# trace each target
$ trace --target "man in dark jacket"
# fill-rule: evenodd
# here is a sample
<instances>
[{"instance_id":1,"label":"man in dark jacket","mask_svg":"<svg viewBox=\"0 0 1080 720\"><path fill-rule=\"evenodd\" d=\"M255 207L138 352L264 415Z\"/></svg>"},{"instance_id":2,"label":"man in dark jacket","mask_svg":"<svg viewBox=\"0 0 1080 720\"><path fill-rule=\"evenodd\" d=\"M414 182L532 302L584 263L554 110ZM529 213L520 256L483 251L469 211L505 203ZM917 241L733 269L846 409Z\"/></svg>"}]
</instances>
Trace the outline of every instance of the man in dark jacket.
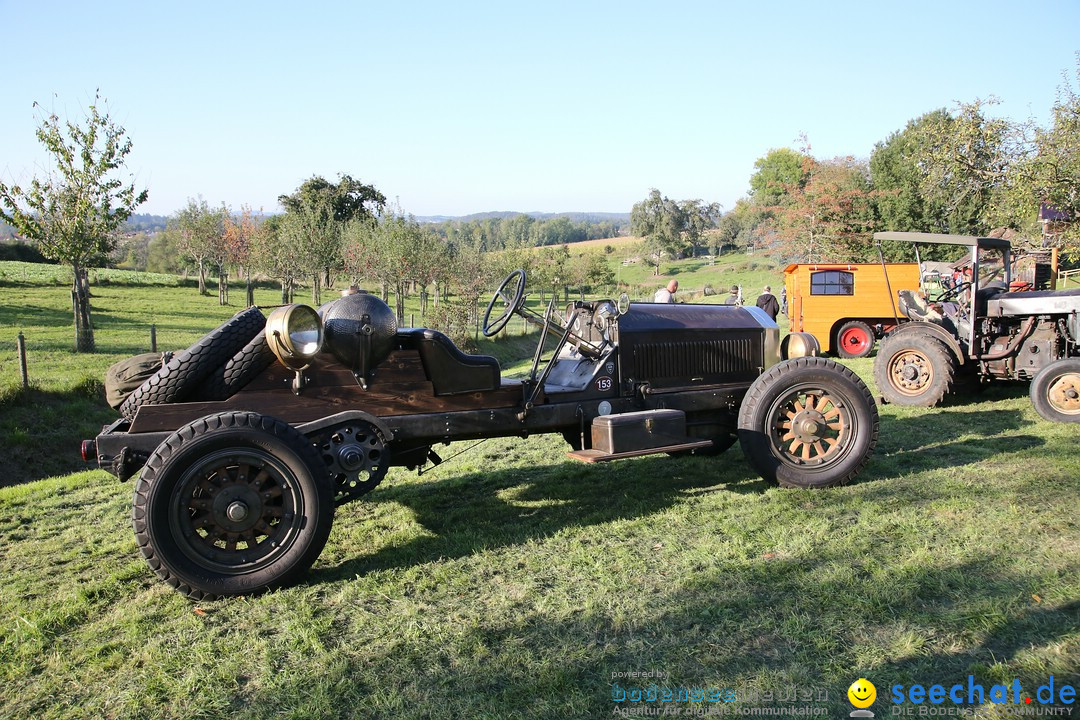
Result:
<instances>
[{"instance_id":1,"label":"man in dark jacket","mask_svg":"<svg viewBox=\"0 0 1080 720\"><path fill-rule=\"evenodd\" d=\"M757 299L756 306L764 311L775 321L780 309L779 303L776 298L771 292L771 287L766 285L762 294Z\"/></svg>"}]
</instances>

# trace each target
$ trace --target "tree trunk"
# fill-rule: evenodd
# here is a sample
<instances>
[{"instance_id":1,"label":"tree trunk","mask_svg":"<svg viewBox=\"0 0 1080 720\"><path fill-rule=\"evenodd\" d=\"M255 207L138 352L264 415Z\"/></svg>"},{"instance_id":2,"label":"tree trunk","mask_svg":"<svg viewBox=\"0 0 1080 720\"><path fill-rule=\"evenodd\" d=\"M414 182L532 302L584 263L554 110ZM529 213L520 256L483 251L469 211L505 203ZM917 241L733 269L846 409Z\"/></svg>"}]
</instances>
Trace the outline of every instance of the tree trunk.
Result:
<instances>
[{"instance_id":1,"label":"tree trunk","mask_svg":"<svg viewBox=\"0 0 1080 720\"><path fill-rule=\"evenodd\" d=\"M93 352L95 348L93 329L90 316L90 298L88 274L87 270L77 265L73 265L73 273L72 300L75 331L75 352Z\"/></svg>"},{"instance_id":2,"label":"tree trunk","mask_svg":"<svg viewBox=\"0 0 1080 720\"><path fill-rule=\"evenodd\" d=\"M220 264L218 269L219 271L218 282L219 304L220 305L224 306L229 304L228 293L228 274L224 264Z\"/></svg>"},{"instance_id":3,"label":"tree trunk","mask_svg":"<svg viewBox=\"0 0 1080 720\"><path fill-rule=\"evenodd\" d=\"M315 307L321 306L321 292L320 277L319 273L314 273L312 279L312 302Z\"/></svg>"},{"instance_id":4,"label":"tree trunk","mask_svg":"<svg viewBox=\"0 0 1080 720\"><path fill-rule=\"evenodd\" d=\"M245 267L246 281L246 307L250 307L254 306L254 288L252 282L250 269Z\"/></svg>"},{"instance_id":5,"label":"tree trunk","mask_svg":"<svg viewBox=\"0 0 1080 720\"><path fill-rule=\"evenodd\" d=\"M396 285L396 310L398 326L402 326L404 322L404 299L405 282L398 282Z\"/></svg>"},{"instance_id":6,"label":"tree trunk","mask_svg":"<svg viewBox=\"0 0 1080 720\"><path fill-rule=\"evenodd\" d=\"M198 291L200 295L206 295L205 274L204 261L200 258L198 261Z\"/></svg>"}]
</instances>

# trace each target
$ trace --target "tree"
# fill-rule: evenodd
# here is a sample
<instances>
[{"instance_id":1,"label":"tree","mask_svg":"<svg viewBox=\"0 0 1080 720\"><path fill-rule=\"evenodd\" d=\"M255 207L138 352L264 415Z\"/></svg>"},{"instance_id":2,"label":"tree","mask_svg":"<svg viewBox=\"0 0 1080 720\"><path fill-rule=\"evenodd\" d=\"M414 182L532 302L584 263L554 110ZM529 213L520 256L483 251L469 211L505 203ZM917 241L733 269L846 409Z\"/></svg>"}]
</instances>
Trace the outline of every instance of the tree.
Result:
<instances>
[{"instance_id":1,"label":"tree","mask_svg":"<svg viewBox=\"0 0 1080 720\"><path fill-rule=\"evenodd\" d=\"M26 237L34 240L45 257L70 265L73 271L72 298L76 352L92 352L94 348L87 266L111 252L115 244L117 231L138 206L148 199L148 190L137 191L134 181L127 184L118 177L133 146L125 130L97 107L104 102L98 92L81 122L63 121L54 113L42 117L35 135L53 158L57 170L43 179L34 178L28 189L0 182L0 218L16 227Z\"/></svg>"},{"instance_id":2,"label":"tree","mask_svg":"<svg viewBox=\"0 0 1080 720\"><path fill-rule=\"evenodd\" d=\"M870 261L876 258L876 252L870 241L875 222L873 194L869 181L869 170L865 163L849 157L820 162L808 155L806 183L788 193L782 204L772 207L774 218L772 226L780 241L779 251L787 259L807 262L820 261Z\"/></svg>"},{"instance_id":3,"label":"tree","mask_svg":"<svg viewBox=\"0 0 1080 720\"><path fill-rule=\"evenodd\" d=\"M269 275L279 280L281 285L281 304L292 303L295 283L303 271L302 249L292 244L295 239L295 234L283 232L284 215L269 217L257 227L253 240L253 258L256 264Z\"/></svg>"},{"instance_id":4,"label":"tree","mask_svg":"<svg viewBox=\"0 0 1080 720\"><path fill-rule=\"evenodd\" d=\"M702 243L705 232L710 229L715 228L721 214L721 206L717 203L706 204L699 199L681 201L678 206L683 222L682 237L689 246L692 255L697 255L699 247Z\"/></svg>"},{"instance_id":5,"label":"tree","mask_svg":"<svg viewBox=\"0 0 1080 720\"><path fill-rule=\"evenodd\" d=\"M928 127L947 126L951 119L946 110L940 108L908 122L904 129L893 133L884 141L876 144L870 158L870 171L873 186L877 193L875 202L882 229L895 231L947 233L954 230L949 223L959 218L977 216L973 198L970 206L949 214L944 203L931 199L924 194L924 178L930 151L926 143L929 138ZM963 233L970 229L967 225L954 231Z\"/></svg>"},{"instance_id":6,"label":"tree","mask_svg":"<svg viewBox=\"0 0 1080 720\"><path fill-rule=\"evenodd\" d=\"M716 203L706 204L700 199L675 201L663 196L657 189L652 189L648 197L633 206L631 216L631 233L645 237L645 249L657 258L653 273L659 275L661 256L665 252L674 257L680 257L688 252L696 253L706 230L715 227L721 211L720 205Z\"/></svg>"},{"instance_id":7,"label":"tree","mask_svg":"<svg viewBox=\"0 0 1080 720\"><path fill-rule=\"evenodd\" d=\"M248 308L254 304L254 296L252 280L252 266L254 258L254 239L258 224L249 206L245 205L241 209L241 214L238 219L233 217L231 213L225 216L224 240L227 251L229 262L239 266L245 277L245 285L246 289L245 304Z\"/></svg>"},{"instance_id":8,"label":"tree","mask_svg":"<svg viewBox=\"0 0 1080 720\"><path fill-rule=\"evenodd\" d=\"M338 183L332 183L319 176L314 176L305 182L291 194L279 196L278 200L288 213L296 211L303 207L311 207L326 203L330 206L333 220L344 222L354 219L375 217L386 206L386 197L373 186L362 183L345 174L340 174Z\"/></svg>"},{"instance_id":9,"label":"tree","mask_svg":"<svg viewBox=\"0 0 1080 720\"><path fill-rule=\"evenodd\" d=\"M977 101L959 104L956 114L935 115L917 130L915 140L921 151L919 158L922 169L920 192L927 202L939 208L948 232L963 234L980 234L999 224L1013 225L1014 218L1008 217L1006 197L1015 175L1009 170L1025 156L1024 129L1006 119L991 117L986 109L998 102L994 99Z\"/></svg>"},{"instance_id":10,"label":"tree","mask_svg":"<svg viewBox=\"0 0 1080 720\"><path fill-rule=\"evenodd\" d=\"M667 252L673 256L679 253L683 220L679 204L662 195L658 189L651 189L648 198L632 206L631 219L631 233L644 238L646 251L655 257L654 275L660 275L660 265L663 253Z\"/></svg>"},{"instance_id":11,"label":"tree","mask_svg":"<svg viewBox=\"0 0 1080 720\"><path fill-rule=\"evenodd\" d=\"M785 198L803 188L808 180L810 173L808 154L798 152L789 148L780 148L771 150L754 164L755 172L750 179L750 196L754 203L760 206L774 206L783 204Z\"/></svg>"},{"instance_id":12,"label":"tree","mask_svg":"<svg viewBox=\"0 0 1080 720\"><path fill-rule=\"evenodd\" d=\"M1014 185L1014 193L1008 198L1014 214L1021 217L1025 208L1030 212L1041 204L1046 204L1063 215L1068 220L1050 241L1064 248L1067 255L1074 259L1080 257L1080 93L1066 80L1058 89L1058 94L1052 109L1052 124L1048 129L1035 128L1033 132L1032 152L1017 164L1019 179ZM1080 56L1077 57L1076 83L1080 89Z\"/></svg>"},{"instance_id":13,"label":"tree","mask_svg":"<svg viewBox=\"0 0 1080 720\"><path fill-rule=\"evenodd\" d=\"M374 218L385 208L386 197L374 187L355 180L348 175L340 174L338 183L332 183L319 176L315 176L306 181L292 194L279 196L279 201L289 214L305 213L299 223L308 227L316 233L309 240L307 256L311 263L322 262L321 270L313 267L313 298L319 297L319 279L314 274L322 271L324 286L331 287L333 282L332 269L340 261L339 240L343 224L354 219Z\"/></svg>"},{"instance_id":14,"label":"tree","mask_svg":"<svg viewBox=\"0 0 1080 720\"><path fill-rule=\"evenodd\" d=\"M226 259L225 244L225 227L224 222L227 212L224 207L211 209L201 195L197 200L189 198L186 206L170 219L168 228L176 233L178 247L182 253L191 258L197 268L198 278L198 291L200 295L206 295L205 274L207 262L219 264L219 301L223 305L221 291L222 275L224 271L220 266Z\"/></svg>"}]
</instances>

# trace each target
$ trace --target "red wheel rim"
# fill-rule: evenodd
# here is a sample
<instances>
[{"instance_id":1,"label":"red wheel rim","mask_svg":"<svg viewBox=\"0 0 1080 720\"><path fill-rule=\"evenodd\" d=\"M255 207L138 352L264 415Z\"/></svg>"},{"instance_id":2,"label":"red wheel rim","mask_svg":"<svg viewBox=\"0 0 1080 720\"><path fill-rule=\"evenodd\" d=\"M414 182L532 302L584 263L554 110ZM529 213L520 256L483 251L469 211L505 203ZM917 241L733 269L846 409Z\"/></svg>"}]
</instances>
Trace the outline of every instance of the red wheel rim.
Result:
<instances>
[{"instance_id":1,"label":"red wheel rim","mask_svg":"<svg viewBox=\"0 0 1080 720\"><path fill-rule=\"evenodd\" d=\"M844 330L840 336L840 345L847 351L852 354L861 354L869 350L871 340L867 333L862 328L852 327Z\"/></svg>"}]
</instances>

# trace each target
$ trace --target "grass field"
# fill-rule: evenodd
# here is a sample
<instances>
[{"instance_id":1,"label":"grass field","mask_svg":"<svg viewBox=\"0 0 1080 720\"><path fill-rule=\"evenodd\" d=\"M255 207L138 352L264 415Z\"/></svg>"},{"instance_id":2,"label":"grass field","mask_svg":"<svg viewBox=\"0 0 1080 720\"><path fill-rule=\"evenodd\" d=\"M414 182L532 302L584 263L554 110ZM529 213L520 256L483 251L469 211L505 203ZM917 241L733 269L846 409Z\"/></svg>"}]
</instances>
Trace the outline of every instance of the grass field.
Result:
<instances>
[{"instance_id":1,"label":"grass field","mask_svg":"<svg viewBox=\"0 0 1080 720\"><path fill-rule=\"evenodd\" d=\"M928 411L883 406L878 454L854 485L821 492L779 491L756 478L736 447L716 459L652 457L588 467L565 459L562 439L543 437L455 445L440 454L465 454L421 476L397 470L368 497L340 509L327 547L305 584L261 596L194 605L156 580L136 551L130 520L131 486L98 471L73 473L0 489L0 718L586 718L643 708L685 715L780 708L782 693L811 693L811 707L835 718L851 712L845 690L859 676L876 683L876 717L893 716L889 687L973 682L986 687L1019 679L1026 698L1053 676L1056 688L1080 683L1080 472L1075 427L1046 423L1031 408L1023 386L1004 385L967 401ZM14 336L21 328L31 342L34 392L7 391L0 402L0 440L5 457L42 461L76 446L78 423L99 424L115 415L98 401L94 379L114 359L146 348L146 312L158 323L160 344L182 346L232 312L184 287L94 286L100 354L72 357L62 288L0 278L0 359L5 387L10 387ZM735 692L732 702L613 702L613 694L653 683L666 687ZM52 400L58 430L51 438L26 427ZM527 336L492 346L505 363L532 348ZM963 705L993 717L1016 707ZM847 363L869 382L871 359ZM636 672L663 674L651 679L627 677Z\"/></svg>"}]
</instances>

